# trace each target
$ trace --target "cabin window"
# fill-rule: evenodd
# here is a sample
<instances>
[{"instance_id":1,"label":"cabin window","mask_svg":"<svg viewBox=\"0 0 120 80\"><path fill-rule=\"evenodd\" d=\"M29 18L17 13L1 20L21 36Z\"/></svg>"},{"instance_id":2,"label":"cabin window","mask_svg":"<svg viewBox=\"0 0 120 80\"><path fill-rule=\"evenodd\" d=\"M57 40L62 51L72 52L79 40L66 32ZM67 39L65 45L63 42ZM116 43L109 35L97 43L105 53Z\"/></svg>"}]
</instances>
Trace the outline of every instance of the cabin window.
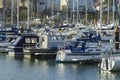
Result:
<instances>
[{"instance_id":1,"label":"cabin window","mask_svg":"<svg viewBox=\"0 0 120 80\"><path fill-rule=\"evenodd\" d=\"M94 51L92 50L87 50L90 51Z\"/></svg>"},{"instance_id":2,"label":"cabin window","mask_svg":"<svg viewBox=\"0 0 120 80\"><path fill-rule=\"evenodd\" d=\"M81 36L82 39L85 39L86 37L85 33L84 35L83 33Z\"/></svg>"},{"instance_id":3,"label":"cabin window","mask_svg":"<svg viewBox=\"0 0 120 80\"><path fill-rule=\"evenodd\" d=\"M49 40L54 40L54 37L52 36L47 39Z\"/></svg>"},{"instance_id":4,"label":"cabin window","mask_svg":"<svg viewBox=\"0 0 120 80\"><path fill-rule=\"evenodd\" d=\"M101 49L96 49L96 51L101 51Z\"/></svg>"},{"instance_id":5,"label":"cabin window","mask_svg":"<svg viewBox=\"0 0 120 80\"><path fill-rule=\"evenodd\" d=\"M65 38L65 36L61 36L61 39L64 40Z\"/></svg>"},{"instance_id":6,"label":"cabin window","mask_svg":"<svg viewBox=\"0 0 120 80\"><path fill-rule=\"evenodd\" d=\"M61 40L61 36L57 36L57 39L60 40Z\"/></svg>"},{"instance_id":7,"label":"cabin window","mask_svg":"<svg viewBox=\"0 0 120 80\"><path fill-rule=\"evenodd\" d=\"M21 36L17 38L13 43L13 45L16 45L22 37Z\"/></svg>"},{"instance_id":8,"label":"cabin window","mask_svg":"<svg viewBox=\"0 0 120 80\"><path fill-rule=\"evenodd\" d=\"M33 43L37 43L37 38L31 38L31 42Z\"/></svg>"},{"instance_id":9,"label":"cabin window","mask_svg":"<svg viewBox=\"0 0 120 80\"><path fill-rule=\"evenodd\" d=\"M51 37L48 37L48 40L52 40Z\"/></svg>"},{"instance_id":10,"label":"cabin window","mask_svg":"<svg viewBox=\"0 0 120 80\"><path fill-rule=\"evenodd\" d=\"M26 38L25 41L25 43L31 43L30 38Z\"/></svg>"},{"instance_id":11,"label":"cabin window","mask_svg":"<svg viewBox=\"0 0 120 80\"><path fill-rule=\"evenodd\" d=\"M43 43L45 40L43 36L42 39Z\"/></svg>"},{"instance_id":12,"label":"cabin window","mask_svg":"<svg viewBox=\"0 0 120 80\"><path fill-rule=\"evenodd\" d=\"M56 36L53 36L52 40L57 40Z\"/></svg>"},{"instance_id":13,"label":"cabin window","mask_svg":"<svg viewBox=\"0 0 120 80\"><path fill-rule=\"evenodd\" d=\"M56 35L56 40L58 40L58 37Z\"/></svg>"},{"instance_id":14,"label":"cabin window","mask_svg":"<svg viewBox=\"0 0 120 80\"><path fill-rule=\"evenodd\" d=\"M72 46L71 42L66 42L66 45L70 46L71 44Z\"/></svg>"},{"instance_id":15,"label":"cabin window","mask_svg":"<svg viewBox=\"0 0 120 80\"><path fill-rule=\"evenodd\" d=\"M77 48L82 48L82 43L79 43L77 46Z\"/></svg>"}]
</instances>

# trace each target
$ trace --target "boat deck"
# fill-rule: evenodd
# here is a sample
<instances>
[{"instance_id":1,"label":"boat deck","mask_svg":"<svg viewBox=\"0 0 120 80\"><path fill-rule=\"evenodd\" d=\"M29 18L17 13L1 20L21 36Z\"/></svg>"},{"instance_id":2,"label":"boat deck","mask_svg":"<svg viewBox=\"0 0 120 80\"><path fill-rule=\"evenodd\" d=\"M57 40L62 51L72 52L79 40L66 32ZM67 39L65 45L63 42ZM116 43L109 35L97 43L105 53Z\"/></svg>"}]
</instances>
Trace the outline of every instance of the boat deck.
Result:
<instances>
[{"instance_id":1,"label":"boat deck","mask_svg":"<svg viewBox=\"0 0 120 80\"><path fill-rule=\"evenodd\" d=\"M42 49L30 48L27 48L23 49L23 51L24 53L35 54L47 55L51 55L56 54L57 50L49 49Z\"/></svg>"}]
</instances>

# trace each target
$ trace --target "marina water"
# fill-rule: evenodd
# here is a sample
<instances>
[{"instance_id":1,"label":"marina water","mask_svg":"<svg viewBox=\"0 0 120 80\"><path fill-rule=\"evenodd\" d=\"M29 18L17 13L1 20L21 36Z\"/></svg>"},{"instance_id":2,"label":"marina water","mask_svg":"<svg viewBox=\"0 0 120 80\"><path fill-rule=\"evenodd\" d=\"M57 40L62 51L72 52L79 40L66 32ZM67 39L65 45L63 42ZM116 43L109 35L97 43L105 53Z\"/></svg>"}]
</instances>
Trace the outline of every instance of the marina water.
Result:
<instances>
[{"instance_id":1,"label":"marina water","mask_svg":"<svg viewBox=\"0 0 120 80\"><path fill-rule=\"evenodd\" d=\"M99 70L99 67L98 69L97 64L91 65L85 65L77 63L55 63L55 60L53 59L35 59L29 60L31 59L25 59L18 57L16 59L16 57L0 54L0 80L120 80L120 72L107 72Z\"/></svg>"}]
</instances>

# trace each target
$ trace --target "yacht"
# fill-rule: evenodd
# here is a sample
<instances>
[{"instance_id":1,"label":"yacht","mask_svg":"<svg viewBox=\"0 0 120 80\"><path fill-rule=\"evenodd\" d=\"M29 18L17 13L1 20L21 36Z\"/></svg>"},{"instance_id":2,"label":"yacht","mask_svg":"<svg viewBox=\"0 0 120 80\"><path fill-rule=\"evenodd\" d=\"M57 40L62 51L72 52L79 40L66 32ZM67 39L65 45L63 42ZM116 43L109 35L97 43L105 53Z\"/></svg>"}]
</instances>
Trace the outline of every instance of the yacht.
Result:
<instances>
[{"instance_id":1,"label":"yacht","mask_svg":"<svg viewBox=\"0 0 120 80\"><path fill-rule=\"evenodd\" d=\"M17 37L18 38L14 40L16 41L13 41L10 45L9 47L8 45L8 53L11 54L17 54L15 55L20 54L25 54L23 52L23 48L31 48L35 47L35 46L38 42L39 41L39 37L36 35L32 33L22 33Z\"/></svg>"},{"instance_id":2,"label":"yacht","mask_svg":"<svg viewBox=\"0 0 120 80\"><path fill-rule=\"evenodd\" d=\"M97 43L96 42L92 42L78 41L66 41L64 45L63 44L57 52L56 61L57 62L96 62L100 61L101 57L101 53L105 52L107 49L106 47L101 46Z\"/></svg>"}]
</instances>

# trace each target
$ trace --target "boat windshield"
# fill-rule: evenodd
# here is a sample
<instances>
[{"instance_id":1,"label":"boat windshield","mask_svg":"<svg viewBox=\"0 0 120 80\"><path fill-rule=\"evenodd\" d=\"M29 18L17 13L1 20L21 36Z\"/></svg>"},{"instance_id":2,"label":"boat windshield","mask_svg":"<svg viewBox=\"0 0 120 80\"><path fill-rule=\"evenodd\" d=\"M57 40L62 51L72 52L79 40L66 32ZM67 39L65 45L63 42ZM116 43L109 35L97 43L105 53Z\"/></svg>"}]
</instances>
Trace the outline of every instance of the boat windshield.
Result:
<instances>
[{"instance_id":1,"label":"boat windshield","mask_svg":"<svg viewBox=\"0 0 120 80\"><path fill-rule=\"evenodd\" d=\"M66 44L64 45L71 46L77 48L82 48L82 42L66 42Z\"/></svg>"},{"instance_id":2,"label":"boat windshield","mask_svg":"<svg viewBox=\"0 0 120 80\"><path fill-rule=\"evenodd\" d=\"M55 36L51 36L50 35L49 40L65 40L65 36L61 35L56 35Z\"/></svg>"},{"instance_id":3,"label":"boat windshield","mask_svg":"<svg viewBox=\"0 0 120 80\"><path fill-rule=\"evenodd\" d=\"M16 45L18 42L22 37L21 36L17 38L13 43L13 45Z\"/></svg>"}]
</instances>

